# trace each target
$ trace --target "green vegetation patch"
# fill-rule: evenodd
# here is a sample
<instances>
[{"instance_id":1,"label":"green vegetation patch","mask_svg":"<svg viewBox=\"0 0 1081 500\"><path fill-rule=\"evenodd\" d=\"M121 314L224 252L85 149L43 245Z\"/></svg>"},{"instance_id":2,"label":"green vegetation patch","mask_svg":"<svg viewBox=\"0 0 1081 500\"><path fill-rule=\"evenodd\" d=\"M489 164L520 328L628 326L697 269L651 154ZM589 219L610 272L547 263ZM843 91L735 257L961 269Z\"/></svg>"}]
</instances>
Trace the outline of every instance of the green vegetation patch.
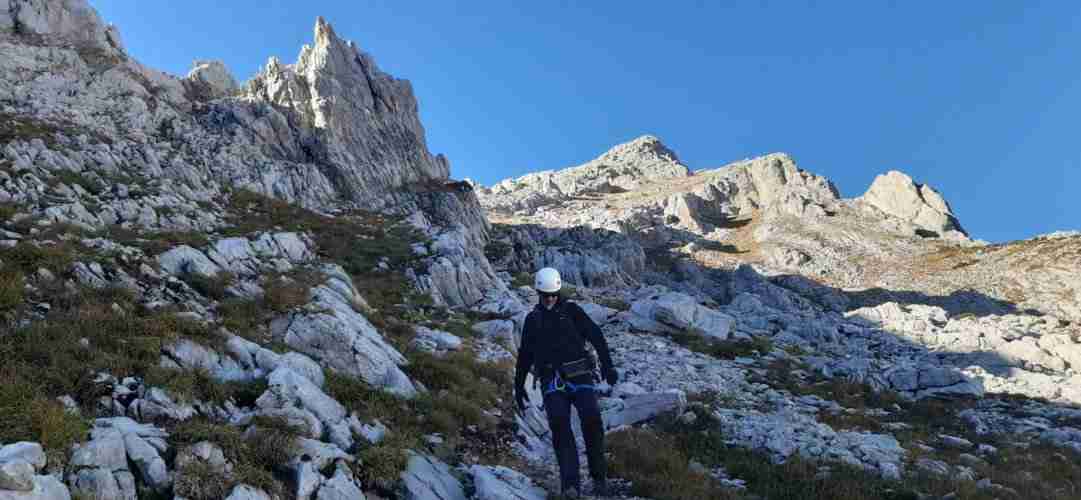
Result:
<instances>
[{"instance_id":1,"label":"green vegetation patch","mask_svg":"<svg viewBox=\"0 0 1081 500\"><path fill-rule=\"evenodd\" d=\"M483 410L500 406L499 396L510 392L510 366L506 364L482 363L466 353L457 353L441 358L417 351L406 351L411 364L406 368L410 375L428 388L430 392L410 400L398 397L348 376L331 372L327 374L326 392L366 421L379 420L391 426L391 434L380 444L363 448L358 455L363 466L358 466L355 472L365 484L389 485L395 482L407 463L407 449L419 450L425 447L421 436L437 432L444 438L444 445L435 452L445 458L451 458L462 449L502 432L500 421L486 414Z\"/></svg>"},{"instance_id":2,"label":"green vegetation patch","mask_svg":"<svg viewBox=\"0 0 1081 500\"><path fill-rule=\"evenodd\" d=\"M746 357L754 355L761 356L767 354L773 350L772 342L768 337L756 336L749 340L735 339L727 339L723 340L708 336L704 332L692 330L669 333L666 336L687 349L721 359L734 359L738 357Z\"/></svg>"},{"instance_id":3,"label":"green vegetation patch","mask_svg":"<svg viewBox=\"0 0 1081 500\"><path fill-rule=\"evenodd\" d=\"M284 472L289 461L296 453L300 431L281 418L271 417L255 417L246 433L237 427L200 418L181 423L171 430L170 442L179 449L204 441L212 442L222 448L225 456L234 466L233 475L226 476L199 463L180 469L174 490L174 494L192 499L205 500L220 498L221 491L228 492L236 485L245 484L262 489L274 495L281 494L284 490L283 483L275 476Z\"/></svg>"},{"instance_id":4,"label":"green vegetation patch","mask_svg":"<svg viewBox=\"0 0 1081 500\"><path fill-rule=\"evenodd\" d=\"M235 283L237 279L235 273L227 272L219 272L212 276L207 276L200 274L187 272L180 275L179 278L190 286L190 287L203 296L216 301L222 300L227 297L227 289Z\"/></svg>"},{"instance_id":5,"label":"green vegetation patch","mask_svg":"<svg viewBox=\"0 0 1081 500\"><path fill-rule=\"evenodd\" d=\"M0 143L6 143L14 141L28 141L36 138L41 139L49 146L55 145L55 134L64 133L68 128L17 114L0 112Z\"/></svg>"},{"instance_id":6,"label":"green vegetation patch","mask_svg":"<svg viewBox=\"0 0 1081 500\"><path fill-rule=\"evenodd\" d=\"M151 256L155 256L178 246L185 245L195 248L202 248L209 245L210 241L204 233L196 232L167 231L161 232L141 232L115 225L104 229L102 236L123 245L139 248Z\"/></svg>"},{"instance_id":7,"label":"green vegetation patch","mask_svg":"<svg viewBox=\"0 0 1081 500\"><path fill-rule=\"evenodd\" d=\"M0 269L0 323L8 315L16 311L25 302L25 282L23 274L17 271L9 271Z\"/></svg>"},{"instance_id":8,"label":"green vegetation patch","mask_svg":"<svg viewBox=\"0 0 1081 500\"><path fill-rule=\"evenodd\" d=\"M65 241L49 244L45 244L32 241L21 241L13 247L5 249L0 249L0 259L4 262L6 267L17 269L27 274L35 273L39 268L45 268L56 273L62 273L67 271L80 254L80 249L76 244Z\"/></svg>"},{"instance_id":9,"label":"green vegetation patch","mask_svg":"<svg viewBox=\"0 0 1081 500\"><path fill-rule=\"evenodd\" d=\"M299 269L289 273L272 275L263 280L264 295L254 298L232 298L221 300L217 308L223 327L237 335L262 345L274 342L266 328L267 323L279 315L288 313L310 303L312 299L312 288L323 282L326 278L322 273L308 269Z\"/></svg>"},{"instance_id":10,"label":"green vegetation patch","mask_svg":"<svg viewBox=\"0 0 1081 500\"><path fill-rule=\"evenodd\" d=\"M105 185L94 177L85 173L76 172L69 170L59 170L54 172L52 176L47 183L50 187L54 187L62 183L70 187L78 186L92 194L101 194L105 189Z\"/></svg>"},{"instance_id":11,"label":"green vegetation patch","mask_svg":"<svg viewBox=\"0 0 1081 500\"><path fill-rule=\"evenodd\" d=\"M202 370L179 370L157 367L149 367L145 373L144 382L148 385L165 389L177 402L190 403L197 401L209 402L221 405L231 400L240 406L253 406L255 400L268 388L265 379L249 381L221 381Z\"/></svg>"},{"instance_id":12,"label":"green vegetation patch","mask_svg":"<svg viewBox=\"0 0 1081 500\"><path fill-rule=\"evenodd\" d=\"M403 270L418 258L412 251L412 244L425 242L423 235L399 219L369 212L359 211L332 217L322 215L288 203L249 191L239 190L234 193L230 201L232 227L223 232L228 236L246 236L266 230L307 232L312 235L318 248L320 257L341 265L352 277L354 284L373 308L388 313L400 304L430 305L430 298L415 294ZM386 262L387 269L377 268L381 262Z\"/></svg>"},{"instance_id":13,"label":"green vegetation patch","mask_svg":"<svg viewBox=\"0 0 1081 500\"><path fill-rule=\"evenodd\" d=\"M62 465L66 463L66 454L73 444L85 440L89 430L89 421L70 413L56 400L44 394L43 387L34 380L33 373L18 366L5 363L0 369L0 380L4 380L0 387L0 420L4 423L0 428L0 442L7 443L23 441L39 442L46 449L50 464ZM0 359L9 359L10 350L0 344Z\"/></svg>"},{"instance_id":14,"label":"green vegetation patch","mask_svg":"<svg viewBox=\"0 0 1081 500\"><path fill-rule=\"evenodd\" d=\"M103 371L119 378L130 376L145 377L153 375L160 358L163 346L184 337L213 346L221 338L203 324L179 317L169 312L145 310L135 304L131 293L122 289L84 289L69 291L49 290L52 309L44 318L0 335L0 358L6 371L4 390L30 390L36 396L50 402L63 395L71 395L82 405L85 414L91 414L98 397L108 394L110 389L95 382L96 374ZM6 412L25 415L33 411L28 401L7 398Z\"/></svg>"}]
</instances>

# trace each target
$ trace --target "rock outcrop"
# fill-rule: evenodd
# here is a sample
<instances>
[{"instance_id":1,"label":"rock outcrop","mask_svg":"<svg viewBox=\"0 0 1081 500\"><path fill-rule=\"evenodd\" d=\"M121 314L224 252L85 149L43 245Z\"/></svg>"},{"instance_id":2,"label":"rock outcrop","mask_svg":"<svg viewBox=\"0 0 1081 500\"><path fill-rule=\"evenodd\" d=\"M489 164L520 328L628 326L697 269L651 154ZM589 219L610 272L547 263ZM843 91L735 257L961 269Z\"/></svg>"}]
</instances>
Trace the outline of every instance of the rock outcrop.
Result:
<instances>
[{"instance_id":1,"label":"rock outcrop","mask_svg":"<svg viewBox=\"0 0 1081 500\"><path fill-rule=\"evenodd\" d=\"M933 235L947 235L957 238L967 237L945 199L939 193L929 186L915 183L909 176L897 171L891 171L877 177L869 189L862 197L863 201L889 215L903 220Z\"/></svg>"},{"instance_id":2,"label":"rock outcrop","mask_svg":"<svg viewBox=\"0 0 1081 500\"><path fill-rule=\"evenodd\" d=\"M479 187L477 191L486 208L509 212L532 209L545 205L563 202L582 195L623 192L637 188L653 180L685 177L691 174L689 169L680 162L674 153L653 136L647 135L614 147L594 160L578 166L558 171L545 171L529 174L520 178L504 181L489 188Z\"/></svg>"}]
</instances>

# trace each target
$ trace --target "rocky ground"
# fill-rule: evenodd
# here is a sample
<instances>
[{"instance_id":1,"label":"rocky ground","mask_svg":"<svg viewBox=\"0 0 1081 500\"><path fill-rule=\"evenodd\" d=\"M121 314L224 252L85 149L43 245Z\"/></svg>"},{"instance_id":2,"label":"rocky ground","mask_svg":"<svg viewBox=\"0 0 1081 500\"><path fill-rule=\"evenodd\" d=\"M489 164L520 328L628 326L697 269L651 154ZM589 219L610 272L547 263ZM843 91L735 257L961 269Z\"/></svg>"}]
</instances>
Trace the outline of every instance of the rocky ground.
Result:
<instances>
[{"instance_id":1,"label":"rocky ground","mask_svg":"<svg viewBox=\"0 0 1081 500\"><path fill-rule=\"evenodd\" d=\"M381 72L371 57L321 19L294 65L271 59L254 79L239 85L220 62L199 60L183 79L146 68L126 54L118 28L106 25L84 0L0 0L0 299L0 499L271 498L540 499L558 489L545 418L537 405L517 415L510 400L510 373L523 318L536 299L528 275L546 264L560 269L573 299L603 328L622 376L601 398L615 498L1081 498L1081 412L1078 277L1081 237L1065 233L997 246L970 240L942 195L896 171L883 176L859 199L843 200L828 180L800 169L780 153L693 173L657 137L640 137L578 167L533 174L488 188L449 180L449 162L428 152L409 83Z\"/></svg>"}]
</instances>

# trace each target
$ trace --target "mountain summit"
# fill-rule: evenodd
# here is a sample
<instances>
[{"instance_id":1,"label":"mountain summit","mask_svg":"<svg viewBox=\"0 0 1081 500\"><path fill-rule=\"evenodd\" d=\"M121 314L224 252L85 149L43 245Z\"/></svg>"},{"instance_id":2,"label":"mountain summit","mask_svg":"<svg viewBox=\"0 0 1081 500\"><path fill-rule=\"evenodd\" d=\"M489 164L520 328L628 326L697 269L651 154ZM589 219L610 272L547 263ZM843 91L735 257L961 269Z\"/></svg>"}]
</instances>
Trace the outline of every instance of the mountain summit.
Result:
<instances>
[{"instance_id":1,"label":"mountain summit","mask_svg":"<svg viewBox=\"0 0 1081 500\"><path fill-rule=\"evenodd\" d=\"M675 153L654 136L644 135L631 141L615 146L596 158L584 164L556 171L550 170L533 173L514 179L505 180L489 188L479 187L478 194L487 208L505 211L529 210L543 205L562 202L584 195L627 192L655 181L691 176L690 169L681 163Z\"/></svg>"}]
</instances>

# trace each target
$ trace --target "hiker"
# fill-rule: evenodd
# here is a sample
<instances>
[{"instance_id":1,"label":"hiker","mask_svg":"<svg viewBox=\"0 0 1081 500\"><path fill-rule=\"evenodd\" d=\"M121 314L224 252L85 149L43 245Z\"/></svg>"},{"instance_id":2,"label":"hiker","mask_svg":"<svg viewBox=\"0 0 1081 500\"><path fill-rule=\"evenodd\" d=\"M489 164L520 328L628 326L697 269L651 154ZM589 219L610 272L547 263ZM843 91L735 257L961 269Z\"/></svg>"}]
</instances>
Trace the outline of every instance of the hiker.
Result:
<instances>
[{"instance_id":1,"label":"hiker","mask_svg":"<svg viewBox=\"0 0 1081 500\"><path fill-rule=\"evenodd\" d=\"M529 399L525 387L526 375L532 370L543 392L543 406L546 412L559 467L562 491L565 498L578 498L580 494L578 451L570 422L571 404L577 409L585 442L589 468L594 484L594 495L607 495L606 470L603 439L604 430L595 389L595 359L586 351L585 342L589 341L599 356L604 379L613 386L618 382L618 375L613 365L608 346L600 329L578 305L560 297L561 279L558 270L543 267L535 276L535 288L539 294L539 304L526 316L516 366L514 392L519 411L524 411Z\"/></svg>"}]
</instances>

